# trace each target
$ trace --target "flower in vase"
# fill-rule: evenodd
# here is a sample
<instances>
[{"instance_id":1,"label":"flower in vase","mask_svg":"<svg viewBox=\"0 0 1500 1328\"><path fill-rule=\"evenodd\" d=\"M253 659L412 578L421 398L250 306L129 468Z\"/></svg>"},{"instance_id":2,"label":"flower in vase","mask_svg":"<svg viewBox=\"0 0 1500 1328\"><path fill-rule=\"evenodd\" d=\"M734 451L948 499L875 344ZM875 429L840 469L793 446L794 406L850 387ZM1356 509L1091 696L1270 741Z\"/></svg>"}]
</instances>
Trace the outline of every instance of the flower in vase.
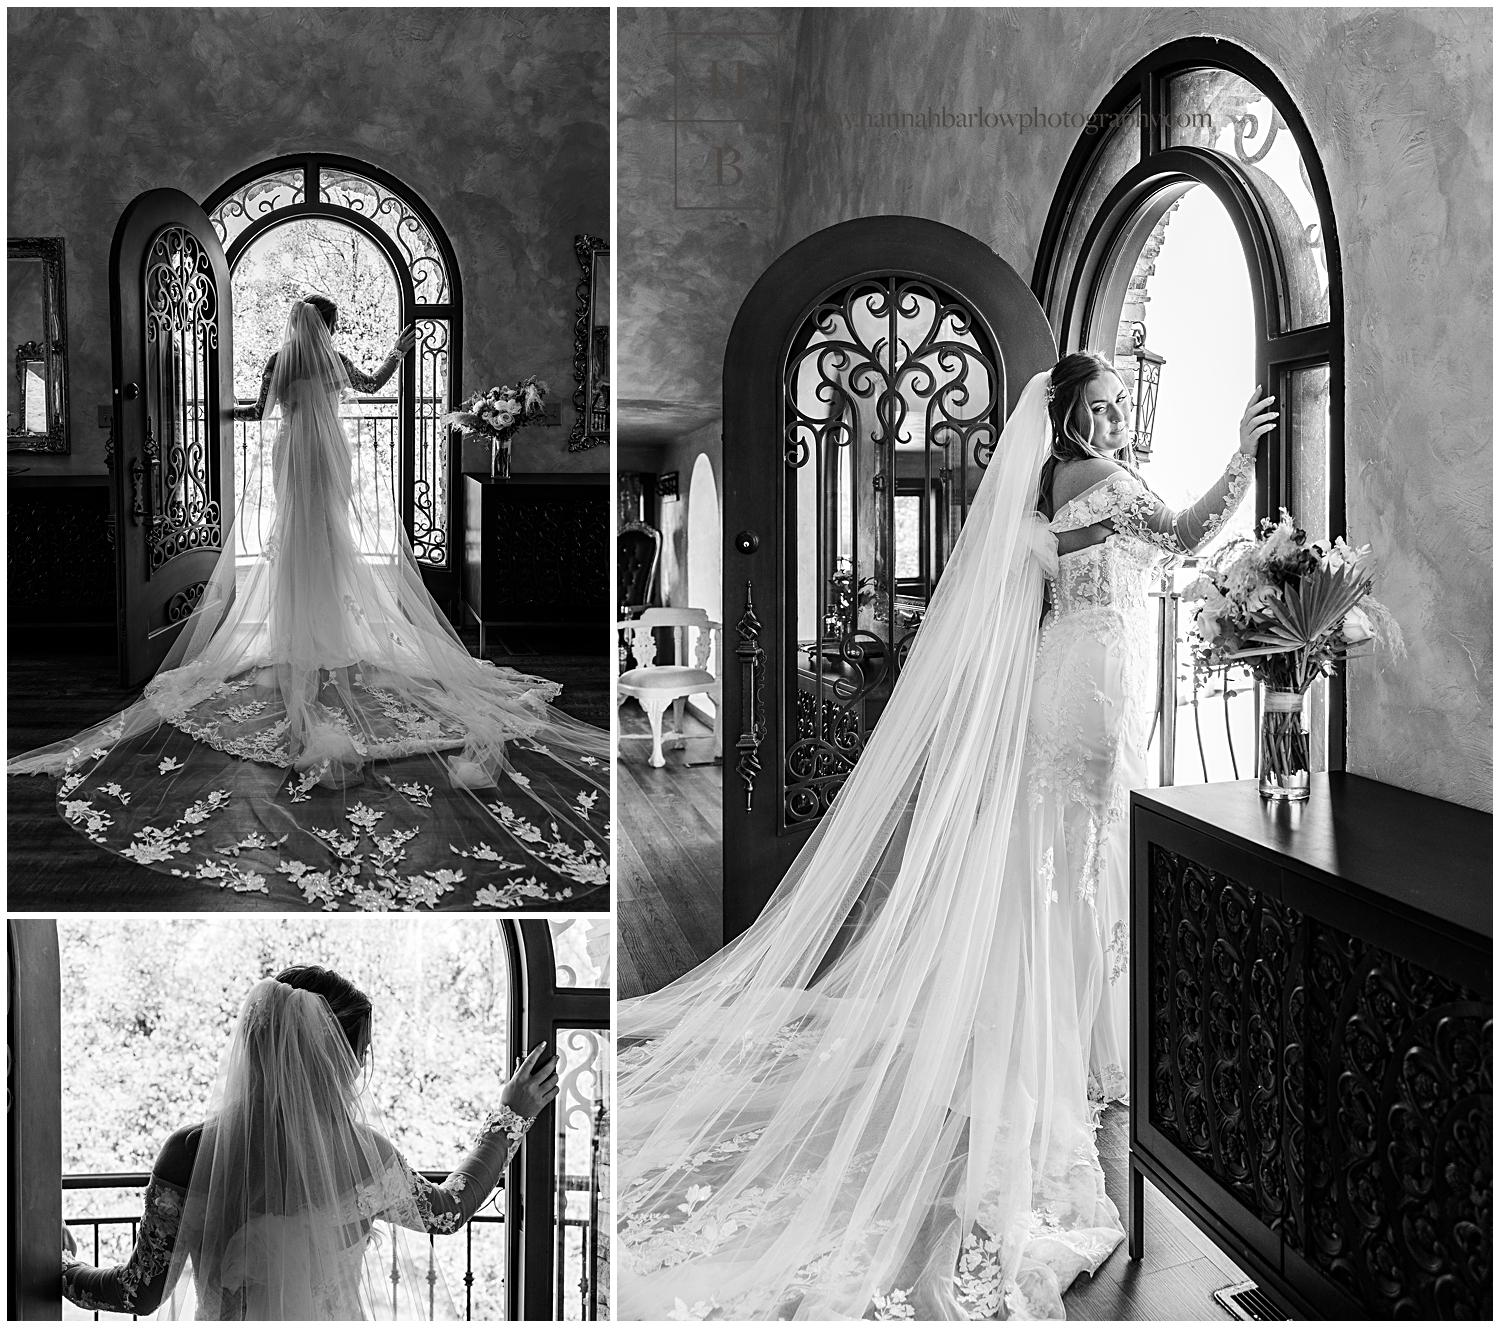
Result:
<instances>
[{"instance_id":1,"label":"flower in vase","mask_svg":"<svg viewBox=\"0 0 1500 1328\"><path fill-rule=\"evenodd\" d=\"M1343 622L1341 632L1344 642L1351 645L1358 644L1372 639L1375 634L1373 626L1368 616L1362 608L1356 606L1348 611Z\"/></svg>"}]
</instances>

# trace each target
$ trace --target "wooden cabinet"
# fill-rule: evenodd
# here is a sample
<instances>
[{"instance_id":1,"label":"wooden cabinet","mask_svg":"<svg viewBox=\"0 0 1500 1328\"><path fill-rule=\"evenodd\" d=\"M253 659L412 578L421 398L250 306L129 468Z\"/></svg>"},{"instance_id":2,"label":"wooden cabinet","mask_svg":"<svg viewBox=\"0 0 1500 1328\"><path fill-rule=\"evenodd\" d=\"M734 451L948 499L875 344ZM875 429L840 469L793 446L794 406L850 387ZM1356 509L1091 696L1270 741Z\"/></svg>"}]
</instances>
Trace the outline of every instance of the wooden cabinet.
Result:
<instances>
[{"instance_id":1,"label":"wooden cabinet","mask_svg":"<svg viewBox=\"0 0 1500 1328\"><path fill-rule=\"evenodd\" d=\"M13 650L38 645L44 648L110 653L116 647L116 601L115 534L107 475L53 475L21 474L8 477L8 612Z\"/></svg>"},{"instance_id":2,"label":"wooden cabinet","mask_svg":"<svg viewBox=\"0 0 1500 1328\"><path fill-rule=\"evenodd\" d=\"M480 654L484 653L486 627L591 626L604 632L610 620L608 584L609 478L607 472L570 475L518 474L505 481L471 474L464 476L465 534L462 574L462 596L467 616L480 624Z\"/></svg>"},{"instance_id":3,"label":"wooden cabinet","mask_svg":"<svg viewBox=\"0 0 1500 1328\"><path fill-rule=\"evenodd\" d=\"M1252 781L1143 791L1132 794L1131 1253L1139 1255L1141 1178L1146 1175L1291 1313L1318 1318L1491 1318L1492 927L1491 816L1355 776L1315 776L1311 799L1301 806L1263 802Z\"/></svg>"}]
</instances>

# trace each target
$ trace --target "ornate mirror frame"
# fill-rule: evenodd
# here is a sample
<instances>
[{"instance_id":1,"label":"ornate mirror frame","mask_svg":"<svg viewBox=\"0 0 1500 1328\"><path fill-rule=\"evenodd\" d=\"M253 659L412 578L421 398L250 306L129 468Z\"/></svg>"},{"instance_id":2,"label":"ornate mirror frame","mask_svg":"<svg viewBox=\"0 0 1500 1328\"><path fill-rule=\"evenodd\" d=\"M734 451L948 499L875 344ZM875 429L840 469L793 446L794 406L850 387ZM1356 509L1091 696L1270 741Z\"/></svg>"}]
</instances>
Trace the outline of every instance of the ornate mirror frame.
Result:
<instances>
[{"instance_id":1,"label":"ornate mirror frame","mask_svg":"<svg viewBox=\"0 0 1500 1328\"><path fill-rule=\"evenodd\" d=\"M575 419L568 446L571 452L608 444L610 428L609 329L610 323L609 248L607 239L578 234L575 238L575 251L583 273L577 287L578 306L575 325L574 374L576 386L573 396Z\"/></svg>"},{"instance_id":2,"label":"ornate mirror frame","mask_svg":"<svg viewBox=\"0 0 1500 1328\"><path fill-rule=\"evenodd\" d=\"M7 251L10 259L40 260L43 274L41 340L31 338L12 349L13 371L22 382L26 364L41 362L47 394L47 428L43 431L27 431L23 428L8 428L8 452L69 453L66 309L63 237L9 238ZM24 388L20 395L24 412Z\"/></svg>"}]
</instances>

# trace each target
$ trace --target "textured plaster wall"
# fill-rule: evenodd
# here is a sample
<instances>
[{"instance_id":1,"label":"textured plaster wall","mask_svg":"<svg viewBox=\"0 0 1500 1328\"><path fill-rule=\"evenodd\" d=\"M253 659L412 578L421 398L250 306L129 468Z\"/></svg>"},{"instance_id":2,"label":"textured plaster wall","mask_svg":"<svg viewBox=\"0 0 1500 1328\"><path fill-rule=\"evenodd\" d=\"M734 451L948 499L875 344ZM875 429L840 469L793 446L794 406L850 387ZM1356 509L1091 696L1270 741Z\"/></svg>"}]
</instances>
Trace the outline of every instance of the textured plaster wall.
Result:
<instances>
[{"instance_id":1,"label":"textured plaster wall","mask_svg":"<svg viewBox=\"0 0 1500 1328\"><path fill-rule=\"evenodd\" d=\"M609 235L609 11L598 9L376 9L13 9L8 12L9 234L62 235L67 243L73 453L65 458L23 457L34 473L102 473L104 432L96 428L96 406L110 401L108 255L115 224L129 200L149 188L175 186L200 201L233 174L279 154L313 150L349 155L385 169L408 184L435 212L456 249L465 298L464 392L536 372L562 402L562 427L524 429L517 437L514 465L520 471L607 470L608 449L570 453L577 234Z\"/></svg>"},{"instance_id":2,"label":"textured plaster wall","mask_svg":"<svg viewBox=\"0 0 1500 1328\"><path fill-rule=\"evenodd\" d=\"M621 8L618 23L619 276L620 332L618 370L622 441L657 441L689 432L718 417L721 410L721 361L728 332L743 296L776 255L776 211L702 211L677 207L679 201L698 202L701 198L674 186L679 131L686 160L690 130L674 125L674 33L731 32L775 33L780 36L782 104L790 104L798 9L637 9Z\"/></svg>"}]
</instances>

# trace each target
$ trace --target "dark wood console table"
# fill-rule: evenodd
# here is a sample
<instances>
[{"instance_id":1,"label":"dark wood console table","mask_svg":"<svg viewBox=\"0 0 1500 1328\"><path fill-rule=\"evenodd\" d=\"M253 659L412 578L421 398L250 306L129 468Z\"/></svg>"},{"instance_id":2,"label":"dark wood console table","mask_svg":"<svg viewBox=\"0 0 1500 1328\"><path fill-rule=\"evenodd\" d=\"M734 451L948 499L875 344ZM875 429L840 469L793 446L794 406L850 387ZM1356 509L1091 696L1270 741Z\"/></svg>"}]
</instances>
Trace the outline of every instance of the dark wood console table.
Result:
<instances>
[{"instance_id":1,"label":"dark wood console table","mask_svg":"<svg viewBox=\"0 0 1500 1328\"><path fill-rule=\"evenodd\" d=\"M609 476L608 472L568 474L519 473L504 481L470 473L463 476L466 517L461 589L466 614L479 624L481 656L485 650L485 631L490 627L591 626L603 631L609 622Z\"/></svg>"},{"instance_id":2,"label":"dark wood console table","mask_svg":"<svg viewBox=\"0 0 1500 1328\"><path fill-rule=\"evenodd\" d=\"M1307 1318L1491 1318L1492 816L1349 774L1315 775L1310 800L1301 806L1262 802L1252 781L1140 791L1132 795L1130 1257L1140 1257L1143 1177L1147 1177L1291 1314Z\"/></svg>"}]
</instances>

